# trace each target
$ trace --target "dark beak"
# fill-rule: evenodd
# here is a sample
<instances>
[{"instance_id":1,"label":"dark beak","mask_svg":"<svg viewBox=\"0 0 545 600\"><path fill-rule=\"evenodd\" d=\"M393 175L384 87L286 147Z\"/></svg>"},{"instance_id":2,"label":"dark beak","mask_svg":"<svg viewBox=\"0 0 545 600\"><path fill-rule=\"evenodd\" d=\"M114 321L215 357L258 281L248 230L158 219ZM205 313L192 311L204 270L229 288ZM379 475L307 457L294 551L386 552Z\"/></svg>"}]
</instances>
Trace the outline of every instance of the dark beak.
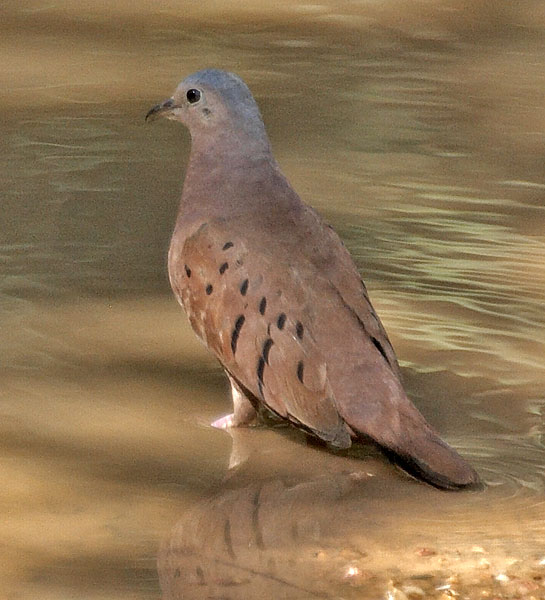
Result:
<instances>
[{"instance_id":1,"label":"dark beak","mask_svg":"<svg viewBox=\"0 0 545 600\"><path fill-rule=\"evenodd\" d=\"M165 113L169 112L177 107L174 103L174 99L170 98L163 102L156 105L151 108L148 112L145 117L145 121L148 121L148 119L153 120L159 116L161 116Z\"/></svg>"}]
</instances>

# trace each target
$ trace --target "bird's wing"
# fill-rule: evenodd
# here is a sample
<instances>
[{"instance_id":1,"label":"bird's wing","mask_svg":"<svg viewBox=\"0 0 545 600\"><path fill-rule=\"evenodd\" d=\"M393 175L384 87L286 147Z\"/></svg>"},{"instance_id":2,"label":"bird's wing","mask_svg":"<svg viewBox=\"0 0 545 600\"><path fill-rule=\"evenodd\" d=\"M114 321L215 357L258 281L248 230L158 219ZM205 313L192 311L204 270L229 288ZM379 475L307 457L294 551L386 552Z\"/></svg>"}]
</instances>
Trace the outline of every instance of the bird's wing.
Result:
<instances>
[{"instance_id":1,"label":"bird's wing","mask_svg":"<svg viewBox=\"0 0 545 600\"><path fill-rule=\"evenodd\" d=\"M301 219L306 223L306 229L319 237L319 247L312 257L317 270L325 276L333 287L347 310L353 313L375 347L383 356L396 376L401 380L401 373L393 347L381 322L371 303L366 287L350 254L342 241L333 228L325 223L322 218L313 208L306 205Z\"/></svg>"},{"instance_id":2,"label":"bird's wing","mask_svg":"<svg viewBox=\"0 0 545 600\"><path fill-rule=\"evenodd\" d=\"M301 273L301 267L274 261L272 254L256 252L247 238L230 235L221 221L206 224L186 240L180 258L171 269L171 278L194 329L218 358L227 371L259 400L275 413L297 425L309 430L330 444L340 447L350 447L350 434L335 404L323 354L316 340L313 330L317 289L308 281L317 283L312 265L307 265L307 273Z\"/></svg>"},{"instance_id":3,"label":"bird's wing","mask_svg":"<svg viewBox=\"0 0 545 600\"><path fill-rule=\"evenodd\" d=\"M265 236L256 231L235 230L233 224L216 221L205 224L185 241L180 257L171 256L170 273L174 289L185 308L194 329L233 377L272 411L335 446L345 448L351 445L351 436L371 437L407 471L439 487L457 488L477 484L478 476L459 455L439 438L405 394L387 337L380 337L382 327L373 329L373 318L365 304L349 298L360 278L355 269L345 271L316 264L309 256L309 248L289 244L291 250L266 248Z\"/></svg>"}]
</instances>

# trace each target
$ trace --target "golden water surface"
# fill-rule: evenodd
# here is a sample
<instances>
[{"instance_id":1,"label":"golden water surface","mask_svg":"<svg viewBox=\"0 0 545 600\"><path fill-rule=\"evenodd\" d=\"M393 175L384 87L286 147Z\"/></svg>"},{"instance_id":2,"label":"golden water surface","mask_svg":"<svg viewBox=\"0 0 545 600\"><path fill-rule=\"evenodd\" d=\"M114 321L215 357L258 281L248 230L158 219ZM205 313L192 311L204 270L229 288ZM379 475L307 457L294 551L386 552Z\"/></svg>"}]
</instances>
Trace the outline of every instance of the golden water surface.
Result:
<instances>
[{"instance_id":1,"label":"golden water surface","mask_svg":"<svg viewBox=\"0 0 545 600\"><path fill-rule=\"evenodd\" d=\"M267 2L112 0L3 0L0 10L0 263L0 596L12 599L269 599L545 598L545 5L542 1L422 0ZM413 482L368 448L334 456L291 430L247 429L226 433L208 425L231 408L226 383L217 365L195 339L169 290L164 263L190 143L182 127L163 122L147 127L142 119L150 106L169 96L180 79L205 66L237 71L250 85L261 107L278 161L297 190L337 228L352 252L401 360L408 392L428 419L479 471L487 485L483 492L448 494Z\"/></svg>"}]
</instances>

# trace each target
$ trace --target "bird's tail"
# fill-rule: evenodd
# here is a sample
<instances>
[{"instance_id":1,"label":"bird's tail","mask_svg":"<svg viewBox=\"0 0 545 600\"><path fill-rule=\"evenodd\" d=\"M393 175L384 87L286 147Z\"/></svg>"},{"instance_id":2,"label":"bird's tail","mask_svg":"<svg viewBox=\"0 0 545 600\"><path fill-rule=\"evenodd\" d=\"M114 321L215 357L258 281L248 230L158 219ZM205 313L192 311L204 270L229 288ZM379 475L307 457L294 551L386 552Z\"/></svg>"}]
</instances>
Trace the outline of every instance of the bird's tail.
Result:
<instances>
[{"instance_id":1,"label":"bird's tail","mask_svg":"<svg viewBox=\"0 0 545 600\"><path fill-rule=\"evenodd\" d=\"M422 418L418 426L405 431L396 439L380 439L376 440L387 457L398 466L410 475L435 487L450 490L480 489L482 484L478 474L468 462L459 455L456 451L440 438Z\"/></svg>"}]
</instances>

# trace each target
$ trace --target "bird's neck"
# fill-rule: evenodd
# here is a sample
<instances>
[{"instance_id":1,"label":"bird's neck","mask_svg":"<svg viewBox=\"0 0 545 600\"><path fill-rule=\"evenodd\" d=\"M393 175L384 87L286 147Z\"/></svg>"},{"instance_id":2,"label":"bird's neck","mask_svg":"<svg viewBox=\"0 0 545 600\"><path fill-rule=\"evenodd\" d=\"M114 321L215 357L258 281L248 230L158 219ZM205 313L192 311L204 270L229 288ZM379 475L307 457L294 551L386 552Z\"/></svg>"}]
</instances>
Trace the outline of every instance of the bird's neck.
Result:
<instances>
[{"instance_id":1,"label":"bird's neck","mask_svg":"<svg viewBox=\"0 0 545 600\"><path fill-rule=\"evenodd\" d=\"M254 120L248 123L240 122L226 122L222 128L215 128L208 131L200 131L192 137L192 142L189 166L214 168L218 166L225 170L242 165L250 164L264 158L273 160L270 143L262 122Z\"/></svg>"},{"instance_id":2,"label":"bird's neck","mask_svg":"<svg viewBox=\"0 0 545 600\"><path fill-rule=\"evenodd\" d=\"M186 173L178 220L186 223L239 214L256 208L263 209L262 190L275 182L278 177L283 178L275 161L266 135L258 136L246 135L239 131L236 136L228 132L209 136L203 135L195 136L192 142L191 151Z\"/></svg>"}]
</instances>

